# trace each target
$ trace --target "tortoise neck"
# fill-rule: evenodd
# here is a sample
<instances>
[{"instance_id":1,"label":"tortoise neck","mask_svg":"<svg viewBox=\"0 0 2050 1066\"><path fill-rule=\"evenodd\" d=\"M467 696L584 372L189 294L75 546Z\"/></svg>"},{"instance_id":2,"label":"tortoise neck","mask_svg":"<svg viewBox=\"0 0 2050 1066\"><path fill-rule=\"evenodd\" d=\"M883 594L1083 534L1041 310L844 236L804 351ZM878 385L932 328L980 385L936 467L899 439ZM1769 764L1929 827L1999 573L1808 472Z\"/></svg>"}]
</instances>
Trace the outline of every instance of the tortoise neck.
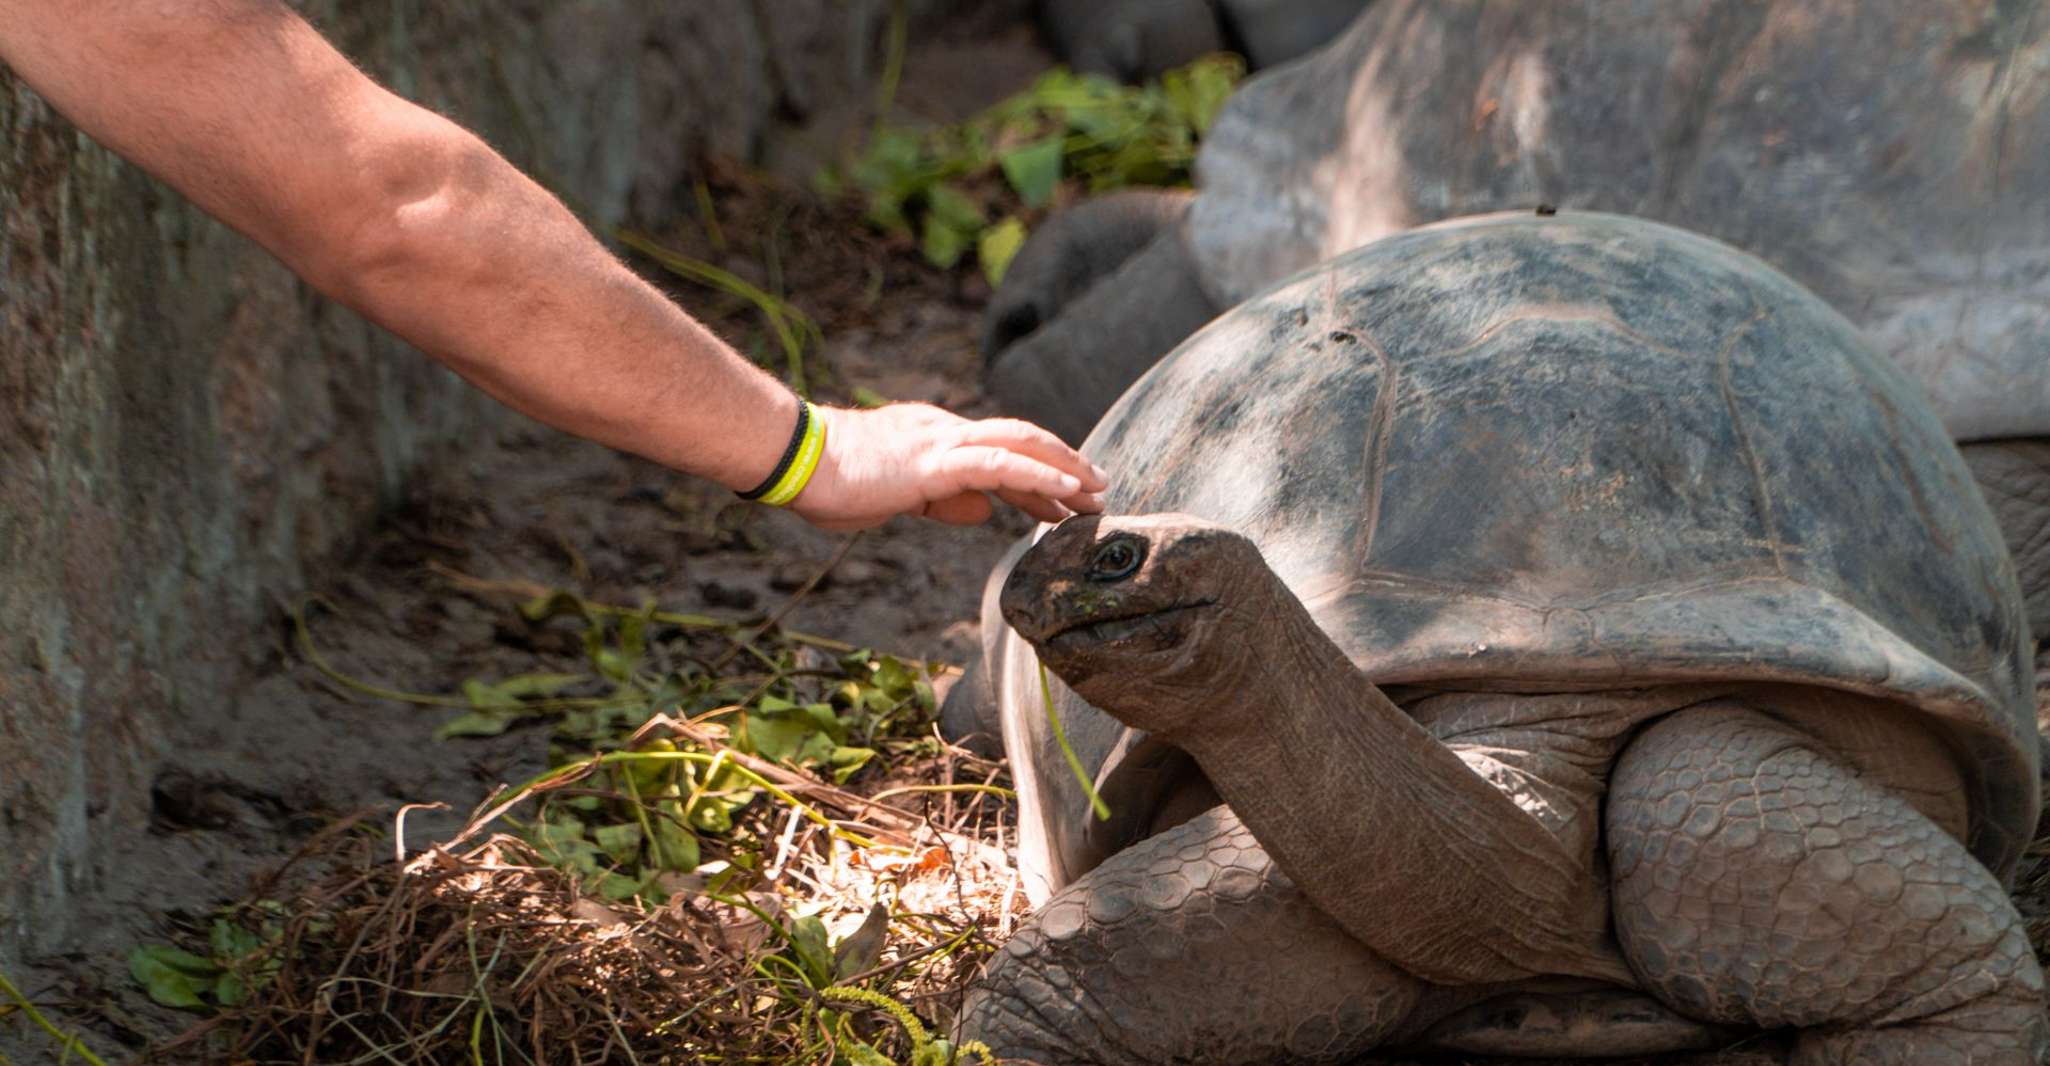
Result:
<instances>
[{"instance_id":1,"label":"tortoise neck","mask_svg":"<svg viewBox=\"0 0 2050 1066\"><path fill-rule=\"evenodd\" d=\"M1212 691L1215 701L1184 735L1165 737L1189 750L1225 799L1290 879L1340 925L1389 961L1435 983L1473 984L1563 973L1628 983L1630 976L1608 939L1606 897L1587 863L1389 700L1319 628L1301 603L1275 578L1277 593L1255 600L1260 610L1255 675Z\"/></svg>"}]
</instances>

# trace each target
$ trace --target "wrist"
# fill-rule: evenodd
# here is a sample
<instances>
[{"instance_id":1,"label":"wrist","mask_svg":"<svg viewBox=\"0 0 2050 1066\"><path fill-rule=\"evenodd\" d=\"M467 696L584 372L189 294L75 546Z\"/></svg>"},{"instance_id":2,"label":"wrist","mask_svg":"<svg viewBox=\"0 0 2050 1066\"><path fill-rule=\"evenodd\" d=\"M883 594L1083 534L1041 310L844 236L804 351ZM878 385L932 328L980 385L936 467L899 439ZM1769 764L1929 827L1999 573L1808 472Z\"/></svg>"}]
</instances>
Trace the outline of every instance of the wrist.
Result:
<instances>
[{"instance_id":1,"label":"wrist","mask_svg":"<svg viewBox=\"0 0 2050 1066\"><path fill-rule=\"evenodd\" d=\"M690 472L704 476L740 495L759 485L776 471L789 446L803 401L793 392L778 383L763 390L762 403L747 405L755 409L746 416L726 423L732 431L725 443L730 458L716 470L700 466Z\"/></svg>"},{"instance_id":2,"label":"wrist","mask_svg":"<svg viewBox=\"0 0 2050 1066\"><path fill-rule=\"evenodd\" d=\"M760 480L749 487L734 490L742 499L772 506L788 506L806 489L820 465L826 446L826 420L822 412L801 398L795 398L791 429L776 462Z\"/></svg>"}]
</instances>

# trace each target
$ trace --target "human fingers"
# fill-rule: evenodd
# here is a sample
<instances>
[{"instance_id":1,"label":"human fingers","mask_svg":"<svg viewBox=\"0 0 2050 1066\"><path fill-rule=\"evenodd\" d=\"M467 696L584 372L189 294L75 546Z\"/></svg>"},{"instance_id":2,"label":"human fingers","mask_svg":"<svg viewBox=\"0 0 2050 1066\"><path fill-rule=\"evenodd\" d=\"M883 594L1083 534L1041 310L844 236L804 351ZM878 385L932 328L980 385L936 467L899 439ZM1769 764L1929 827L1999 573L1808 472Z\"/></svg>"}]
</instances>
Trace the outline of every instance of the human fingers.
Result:
<instances>
[{"instance_id":1,"label":"human fingers","mask_svg":"<svg viewBox=\"0 0 2050 1066\"><path fill-rule=\"evenodd\" d=\"M968 422L954 429L962 445L999 447L1028 456L1077 478L1083 491L1091 493L1102 492L1107 486L1107 475L1076 450L1042 427L1027 421L1011 418L993 418Z\"/></svg>"},{"instance_id":2,"label":"human fingers","mask_svg":"<svg viewBox=\"0 0 2050 1066\"><path fill-rule=\"evenodd\" d=\"M1069 497L1065 497L1058 501L1063 506L1074 513L1083 514L1101 513L1105 508L1101 494L1084 492Z\"/></svg>"},{"instance_id":3,"label":"human fingers","mask_svg":"<svg viewBox=\"0 0 2050 1066\"><path fill-rule=\"evenodd\" d=\"M928 499L938 495L951 495L971 489L990 492L1007 490L1036 494L1053 500L1080 494L1080 480L1074 475L1019 453L998 447L960 446L943 452L934 459L931 474L941 492L927 492Z\"/></svg>"},{"instance_id":4,"label":"human fingers","mask_svg":"<svg viewBox=\"0 0 2050 1066\"><path fill-rule=\"evenodd\" d=\"M1036 494L1009 490L1000 490L995 494L1006 503L1041 521L1058 523L1071 515L1069 509L1060 503Z\"/></svg>"},{"instance_id":5,"label":"human fingers","mask_svg":"<svg viewBox=\"0 0 2050 1066\"><path fill-rule=\"evenodd\" d=\"M978 491L971 491L954 496L930 502L922 513L925 517L948 524L961 525L978 525L987 522L994 510L987 495Z\"/></svg>"}]
</instances>

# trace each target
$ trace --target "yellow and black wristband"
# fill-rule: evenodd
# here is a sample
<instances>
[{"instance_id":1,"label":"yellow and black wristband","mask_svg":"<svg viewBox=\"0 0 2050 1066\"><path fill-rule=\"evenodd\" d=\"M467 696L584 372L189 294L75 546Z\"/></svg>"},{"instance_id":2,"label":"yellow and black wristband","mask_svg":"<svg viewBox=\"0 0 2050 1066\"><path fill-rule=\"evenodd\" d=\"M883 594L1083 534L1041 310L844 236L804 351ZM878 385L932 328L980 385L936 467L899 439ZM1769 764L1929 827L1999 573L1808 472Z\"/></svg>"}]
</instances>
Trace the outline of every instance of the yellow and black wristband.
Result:
<instances>
[{"instance_id":1,"label":"yellow and black wristband","mask_svg":"<svg viewBox=\"0 0 2050 1066\"><path fill-rule=\"evenodd\" d=\"M785 506L801 492L816 469L824 448L824 424L808 401L800 400L797 420L789 443L779 462L764 481L752 489L736 493L740 498L773 506Z\"/></svg>"}]
</instances>

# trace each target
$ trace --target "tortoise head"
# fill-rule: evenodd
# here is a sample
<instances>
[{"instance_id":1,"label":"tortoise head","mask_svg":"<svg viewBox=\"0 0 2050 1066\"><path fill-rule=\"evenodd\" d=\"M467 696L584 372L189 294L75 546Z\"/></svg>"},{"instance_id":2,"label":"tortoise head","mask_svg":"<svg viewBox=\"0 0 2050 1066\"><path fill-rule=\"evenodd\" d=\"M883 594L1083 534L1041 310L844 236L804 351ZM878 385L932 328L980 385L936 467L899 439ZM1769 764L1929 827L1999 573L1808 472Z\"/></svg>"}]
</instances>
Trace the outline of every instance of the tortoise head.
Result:
<instances>
[{"instance_id":1,"label":"tortoise head","mask_svg":"<svg viewBox=\"0 0 2050 1066\"><path fill-rule=\"evenodd\" d=\"M1248 537L1186 514L1139 516L1078 515L1053 529L1019 559L1004 585L998 604L1007 622L1036 649L1042 661L1082 697L1130 725L1157 732L1170 732L1183 723L1158 720L1163 716L1181 717L1212 697L1236 688L1255 652L1263 590L1278 583Z\"/></svg>"}]
</instances>

